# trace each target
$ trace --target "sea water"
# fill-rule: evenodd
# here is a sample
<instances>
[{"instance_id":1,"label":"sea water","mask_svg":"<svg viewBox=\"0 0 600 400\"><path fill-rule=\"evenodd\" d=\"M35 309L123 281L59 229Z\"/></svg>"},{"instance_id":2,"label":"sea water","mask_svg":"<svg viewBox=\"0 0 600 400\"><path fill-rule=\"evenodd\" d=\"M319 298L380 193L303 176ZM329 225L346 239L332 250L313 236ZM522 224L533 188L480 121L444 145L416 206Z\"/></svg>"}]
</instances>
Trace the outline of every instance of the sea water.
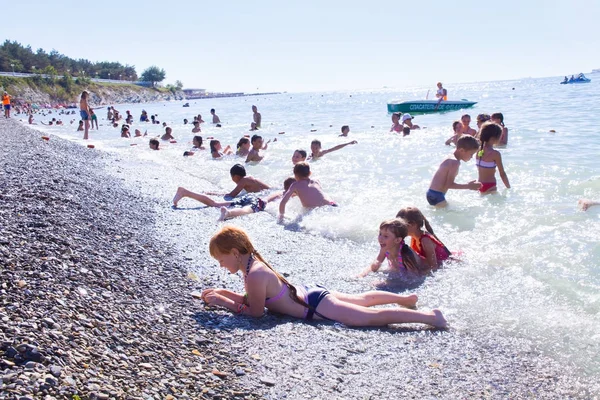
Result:
<instances>
[{"instance_id":1,"label":"sea water","mask_svg":"<svg viewBox=\"0 0 600 400\"><path fill-rule=\"evenodd\" d=\"M447 85L450 99L466 99L479 102L473 109L415 117L412 122L424 128L404 137L390 132L391 120L385 109L388 100L424 99L428 88L361 90L320 93L283 93L278 95L192 100L189 108L182 107L184 102L115 105L123 115L129 109L134 116L133 128L157 137L165 131L161 126L138 122L142 109L171 126L178 143L162 143L160 152L148 149L148 138L121 139L120 128L110 127L106 120L106 107L97 108L101 130L90 130L90 141L82 142L82 132L75 132L79 115L71 127L68 116L36 115L37 121L58 117L68 124L63 127L35 126L41 130L84 145L92 143L96 150L108 152L119 166L108 169L128 184L159 199L158 207L167 210L178 185L194 191L229 192L234 186L227 171L235 163L244 161L233 156L213 161L208 150L183 158L182 153L191 148L192 126L182 121L202 113L202 135L207 149L210 135L234 147L241 136L259 133L266 140L272 140L261 164L246 166L249 173L276 187L292 174L291 156L296 148L310 151L310 141L320 139L324 149L353 140L358 142L310 163L313 176L340 206L304 212L296 199L288 202L286 223L298 230L297 234L325 237L324 246L335 247L339 242L356 256L356 263L343 272L324 269L320 274L356 276L378 252L377 235L379 222L392 217L404 206L420 207L439 236L451 250L461 253L461 262L450 264L428 280L427 290L435 296L434 303L451 317L452 326L484 335L489 333L528 338L537 349L587 374L600 375L600 206L583 213L575 207L579 198L600 199L600 113L600 74L591 74L592 83L579 85L559 85L561 78L532 79ZM499 194L484 196L469 190L450 190L446 197L451 206L441 211L428 206L424 195L439 164L454 150L443 143L452 134L451 123L469 112L474 126L477 113L503 112L509 132L509 146L500 150L512 189L505 189L498 178ZM183 248L195 247L205 253L209 233L200 241L178 235L198 218L216 221L219 209L193 209L199 205L188 198L179 204L188 208L184 223L177 212L161 214L162 224ZM276 230L277 205L270 204L260 224L253 224L253 215L244 217L250 230ZM473 160L462 164L456 182L463 183L478 178ZM249 133L253 103L262 114L262 130ZM211 124L210 108L215 108L224 125L219 128ZM339 137L341 125L350 125L349 137ZM291 251L311 251L300 247ZM216 225L205 228L212 233Z\"/></svg>"}]
</instances>

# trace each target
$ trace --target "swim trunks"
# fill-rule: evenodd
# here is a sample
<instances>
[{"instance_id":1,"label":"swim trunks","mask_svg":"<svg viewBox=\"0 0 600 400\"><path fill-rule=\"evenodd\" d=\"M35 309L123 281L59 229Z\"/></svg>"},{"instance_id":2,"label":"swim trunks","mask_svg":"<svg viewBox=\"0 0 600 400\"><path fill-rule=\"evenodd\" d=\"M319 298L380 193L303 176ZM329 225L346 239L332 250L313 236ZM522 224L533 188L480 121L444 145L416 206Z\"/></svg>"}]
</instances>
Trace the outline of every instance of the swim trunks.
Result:
<instances>
[{"instance_id":1,"label":"swim trunks","mask_svg":"<svg viewBox=\"0 0 600 400\"><path fill-rule=\"evenodd\" d=\"M9 110L11 109L11 105L9 104L5 104L4 107L5 110Z\"/></svg>"},{"instance_id":2,"label":"swim trunks","mask_svg":"<svg viewBox=\"0 0 600 400\"><path fill-rule=\"evenodd\" d=\"M93 120L97 120L97 118L96 114L92 114L91 119Z\"/></svg>"},{"instance_id":3,"label":"swim trunks","mask_svg":"<svg viewBox=\"0 0 600 400\"><path fill-rule=\"evenodd\" d=\"M479 190L480 193L484 193L490 190L491 189L496 187L496 182L481 182L481 186Z\"/></svg>"},{"instance_id":4,"label":"swim trunks","mask_svg":"<svg viewBox=\"0 0 600 400\"><path fill-rule=\"evenodd\" d=\"M427 200L430 205L434 206L444 201L446 201L445 197L445 193L429 189L426 194L426 196Z\"/></svg>"},{"instance_id":5,"label":"swim trunks","mask_svg":"<svg viewBox=\"0 0 600 400\"><path fill-rule=\"evenodd\" d=\"M82 120L84 121L89 120L89 114L84 110L80 110L80 115Z\"/></svg>"},{"instance_id":6,"label":"swim trunks","mask_svg":"<svg viewBox=\"0 0 600 400\"><path fill-rule=\"evenodd\" d=\"M264 201L253 194L247 194L237 198L233 200L229 207L236 208L242 208L248 206L250 206L255 213L260 211L264 211L266 205Z\"/></svg>"},{"instance_id":7,"label":"swim trunks","mask_svg":"<svg viewBox=\"0 0 600 400\"><path fill-rule=\"evenodd\" d=\"M305 310L305 320L311 321L315 314L320 317L324 319L329 319L316 312L317 307L322 300L331 293L327 289L322 286L318 285L308 285L304 287L306 291L305 301L310 307Z\"/></svg>"}]
</instances>

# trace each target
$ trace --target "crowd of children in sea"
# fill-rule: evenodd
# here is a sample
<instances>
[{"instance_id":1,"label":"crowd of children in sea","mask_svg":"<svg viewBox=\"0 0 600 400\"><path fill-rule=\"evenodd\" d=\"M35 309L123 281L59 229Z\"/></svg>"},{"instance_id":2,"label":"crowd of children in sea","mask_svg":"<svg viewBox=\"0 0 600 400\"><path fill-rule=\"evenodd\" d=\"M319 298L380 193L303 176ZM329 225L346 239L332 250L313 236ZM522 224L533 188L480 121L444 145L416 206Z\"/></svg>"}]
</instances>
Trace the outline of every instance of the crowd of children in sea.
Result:
<instances>
[{"instance_id":1,"label":"crowd of children in sea","mask_svg":"<svg viewBox=\"0 0 600 400\"><path fill-rule=\"evenodd\" d=\"M446 321L439 309L427 312L414 310L418 297L413 294L405 296L389 292L375 291L354 295L333 292L321 287L297 287L291 284L268 264L257 251L244 230L226 225L210 240L210 253L221 265L232 273L243 272L246 294L238 294L225 289L207 289L196 295L210 305L222 306L240 314L261 316L265 307L276 312L307 319L318 318L337 321L352 326L375 326L396 323L418 322L437 327L446 327ZM508 133L502 113L477 115L477 130L470 127L471 117L466 114L452 124L453 134L445 143L456 147L451 155L440 164L432 179L426 198L429 204L436 207L447 206L446 195L450 189L478 190L483 196L497 191L496 171L506 188L511 188L498 148L508 144ZM283 190L271 191L271 187L257 178L247 175L243 163L237 163L230 168L231 179L237 185L230 193L196 193L179 186L173 200L174 209L183 198L190 198L212 207L220 207L220 221L265 210L267 204L279 200L279 222L284 222L287 203L296 196L305 209L339 206L311 175L310 163L329 153L358 143L354 140L323 150L319 140L312 140L310 154L304 149L296 149L292 155L293 175L283 181ZM402 271L406 276L423 277L438 269L444 262L454 256L436 235L423 213L414 206L400 209L394 218L381 222L378 235L379 249L376 260L358 276L364 276L379 269L386 259L390 271ZM210 137L209 146L212 158L218 159L230 154L242 159L247 163L260 163L271 140L265 143L259 134L243 136L238 142L235 151L230 145L223 148L219 140ZM405 135L422 128L412 122L411 114L393 113L391 131ZM78 130L85 130L84 138L88 137L89 123L99 129L94 111L87 103L87 93L83 93L81 101L81 119ZM124 117L126 122L121 126L121 137L129 137L133 117L128 110L125 117L113 107L108 107L107 120L115 129ZM470 161L475 156L479 179L466 183L455 183L461 161ZM191 156L205 149L201 132L202 116L199 114L192 119L193 147L182 155ZM163 121L164 135L149 139L149 148L159 150L161 141L176 142L171 128ZM250 130L257 131L261 128L262 117L256 106L252 106L253 115ZM156 114L149 117L145 109L138 120L144 123L161 124ZM370 306L397 303L401 308L371 309ZM210 109L212 123L220 128L221 122L214 109ZM582 199L579 206L584 209L600 203ZM341 137L347 137L350 131L349 125L341 128ZM48 124L62 125L62 121L53 118ZM33 111L28 109L29 123L33 124ZM147 136L137 128L133 136ZM225 200L215 200L208 196L224 196ZM71 115L71 112L63 110L59 114ZM405 241L410 237L410 244Z\"/></svg>"}]
</instances>

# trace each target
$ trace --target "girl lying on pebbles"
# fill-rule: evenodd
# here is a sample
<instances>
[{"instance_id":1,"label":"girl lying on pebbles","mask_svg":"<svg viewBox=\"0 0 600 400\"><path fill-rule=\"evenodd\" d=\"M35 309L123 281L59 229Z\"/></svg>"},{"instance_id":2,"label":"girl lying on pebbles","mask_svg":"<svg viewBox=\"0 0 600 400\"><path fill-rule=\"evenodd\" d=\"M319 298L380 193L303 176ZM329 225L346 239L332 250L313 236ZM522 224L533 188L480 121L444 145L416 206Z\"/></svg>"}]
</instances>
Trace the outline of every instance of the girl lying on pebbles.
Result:
<instances>
[{"instance_id":1,"label":"girl lying on pebbles","mask_svg":"<svg viewBox=\"0 0 600 400\"><path fill-rule=\"evenodd\" d=\"M374 291L353 295L330 291L320 286L294 286L270 266L255 249L246 233L238 227L225 226L211 238L209 246L211 256L217 260L219 264L233 274L242 271L246 294L240 294L224 289L209 288L203 291L199 297L210 306L221 306L239 314L262 317L265 307L274 312L308 320L317 319L325 319L339 322L349 326L381 326L400 323L421 323L440 328L446 327L447 323L440 310L420 311L403 308L415 306L418 299L415 294L405 296L383 291ZM396 304L403 307L373 309L368 307L382 304Z\"/></svg>"}]
</instances>

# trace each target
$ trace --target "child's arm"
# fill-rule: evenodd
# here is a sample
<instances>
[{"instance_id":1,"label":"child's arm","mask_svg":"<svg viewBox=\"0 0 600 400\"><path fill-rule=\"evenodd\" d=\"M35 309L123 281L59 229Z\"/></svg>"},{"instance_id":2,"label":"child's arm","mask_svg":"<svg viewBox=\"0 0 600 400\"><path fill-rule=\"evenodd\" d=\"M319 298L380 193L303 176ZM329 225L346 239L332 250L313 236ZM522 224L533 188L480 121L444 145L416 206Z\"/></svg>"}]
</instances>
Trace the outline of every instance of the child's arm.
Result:
<instances>
[{"instance_id":1,"label":"child's arm","mask_svg":"<svg viewBox=\"0 0 600 400\"><path fill-rule=\"evenodd\" d=\"M328 153L338 150L344 147L352 144L356 144L358 142L355 140L344 144L338 145L326 150L324 150L320 152L320 156L323 156Z\"/></svg>"},{"instance_id":2,"label":"child's arm","mask_svg":"<svg viewBox=\"0 0 600 400\"><path fill-rule=\"evenodd\" d=\"M295 191L295 187L296 183L293 183L290 187L285 194L284 194L279 206L279 218L278 216L279 221L283 221L284 216L285 212L285 208L286 204L291 197Z\"/></svg>"},{"instance_id":3,"label":"child's arm","mask_svg":"<svg viewBox=\"0 0 600 400\"><path fill-rule=\"evenodd\" d=\"M273 140L269 139L264 145L262 148L262 150L267 150L268 146L268 145L272 140L273 142L277 141L277 138L276 138Z\"/></svg>"},{"instance_id":4,"label":"child's arm","mask_svg":"<svg viewBox=\"0 0 600 400\"><path fill-rule=\"evenodd\" d=\"M274 201L280 198L284 195L284 191L277 191L268 196L264 201L266 202L264 203L269 203Z\"/></svg>"},{"instance_id":5,"label":"child's arm","mask_svg":"<svg viewBox=\"0 0 600 400\"><path fill-rule=\"evenodd\" d=\"M584 211L586 211L589 207L597 205L600 205L600 202L596 201L593 201L585 199L580 199L578 202L579 207Z\"/></svg>"},{"instance_id":6,"label":"child's arm","mask_svg":"<svg viewBox=\"0 0 600 400\"><path fill-rule=\"evenodd\" d=\"M381 266L381 265L385 259L385 253L386 253L384 249L381 249L377 257L368 268L361 272L358 276L359 277L363 277L367 275L371 272L375 272L378 271Z\"/></svg>"},{"instance_id":7,"label":"child's arm","mask_svg":"<svg viewBox=\"0 0 600 400\"><path fill-rule=\"evenodd\" d=\"M247 183L247 178L245 177L241 179L233 190L228 194L225 195L231 197L236 197L245 187Z\"/></svg>"},{"instance_id":8,"label":"child's arm","mask_svg":"<svg viewBox=\"0 0 600 400\"><path fill-rule=\"evenodd\" d=\"M419 255L415 255L416 258L421 258L426 265L431 269L438 269L438 261L435 252L436 245L431 239L427 237L423 237L421 240L422 249L426 257L423 260Z\"/></svg>"},{"instance_id":9,"label":"child's arm","mask_svg":"<svg viewBox=\"0 0 600 400\"><path fill-rule=\"evenodd\" d=\"M451 145L452 143L456 143L457 139L460 134L456 134L451 137L445 142L445 145Z\"/></svg>"},{"instance_id":10,"label":"child's arm","mask_svg":"<svg viewBox=\"0 0 600 400\"><path fill-rule=\"evenodd\" d=\"M247 163L250 162L260 162L265 157L260 155L258 152L253 151L249 152L249 153L245 162Z\"/></svg>"},{"instance_id":11,"label":"child's arm","mask_svg":"<svg viewBox=\"0 0 600 400\"><path fill-rule=\"evenodd\" d=\"M482 184L474 180L469 182L465 184L457 184L454 180L458 173L459 165L460 165L458 161L451 163L445 166L446 172L446 182L445 186L449 189L461 189L478 190Z\"/></svg>"},{"instance_id":12,"label":"child's arm","mask_svg":"<svg viewBox=\"0 0 600 400\"><path fill-rule=\"evenodd\" d=\"M503 166L501 154L498 152L496 152L497 156L496 154L495 160L498 170L500 176L506 188L510 188L510 184L508 180L508 178Z\"/></svg>"}]
</instances>

